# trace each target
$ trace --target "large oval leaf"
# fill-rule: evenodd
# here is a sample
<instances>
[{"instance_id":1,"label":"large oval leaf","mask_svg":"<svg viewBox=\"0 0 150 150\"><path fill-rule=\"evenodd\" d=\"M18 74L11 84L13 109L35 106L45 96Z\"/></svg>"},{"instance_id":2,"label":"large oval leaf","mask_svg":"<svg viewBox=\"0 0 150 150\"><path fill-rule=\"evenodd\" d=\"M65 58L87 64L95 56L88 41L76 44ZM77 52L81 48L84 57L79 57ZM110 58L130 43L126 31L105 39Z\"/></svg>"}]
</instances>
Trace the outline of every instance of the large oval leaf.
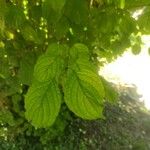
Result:
<instances>
[{"instance_id":1,"label":"large oval leaf","mask_svg":"<svg viewBox=\"0 0 150 150\"><path fill-rule=\"evenodd\" d=\"M70 110L74 112L77 115L85 119L94 119L102 117L103 115L102 116L103 106L102 108L103 103L104 91L103 86L99 78L93 72L87 71L83 70L85 71L79 70L81 71L76 72L72 69L71 68L68 72L66 81L65 86L65 101Z\"/></svg>"},{"instance_id":2,"label":"large oval leaf","mask_svg":"<svg viewBox=\"0 0 150 150\"><path fill-rule=\"evenodd\" d=\"M25 99L26 117L35 127L44 127L51 126L54 122L59 112L61 103L61 99L60 92L57 85L55 81L47 82L43 82L41 83L36 81L33 84L30 88L27 94Z\"/></svg>"}]
</instances>

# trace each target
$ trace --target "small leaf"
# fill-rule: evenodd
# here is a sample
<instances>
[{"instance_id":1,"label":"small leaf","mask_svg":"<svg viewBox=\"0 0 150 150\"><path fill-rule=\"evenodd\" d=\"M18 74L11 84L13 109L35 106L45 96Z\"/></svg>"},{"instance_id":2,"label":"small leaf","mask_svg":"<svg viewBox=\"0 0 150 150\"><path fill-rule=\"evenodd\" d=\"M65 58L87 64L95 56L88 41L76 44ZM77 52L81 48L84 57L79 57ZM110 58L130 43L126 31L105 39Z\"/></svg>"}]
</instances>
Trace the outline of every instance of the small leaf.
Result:
<instances>
[{"instance_id":1,"label":"small leaf","mask_svg":"<svg viewBox=\"0 0 150 150\"><path fill-rule=\"evenodd\" d=\"M141 30L142 34L150 34L150 21L149 23L150 17L150 8L148 7L146 7L143 12L139 17L138 20L138 24Z\"/></svg>"},{"instance_id":2,"label":"small leaf","mask_svg":"<svg viewBox=\"0 0 150 150\"><path fill-rule=\"evenodd\" d=\"M67 0L65 7L65 12L64 12L68 19L72 22L78 24L85 24L87 22L88 18L89 11L88 6L88 2L85 0Z\"/></svg>"},{"instance_id":3,"label":"small leaf","mask_svg":"<svg viewBox=\"0 0 150 150\"><path fill-rule=\"evenodd\" d=\"M61 17L59 21L60 22L58 22L54 25L55 33L56 38L59 39L63 38L65 34L69 31L69 26L70 28L69 21L66 19L68 18L62 17Z\"/></svg>"},{"instance_id":4,"label":"small leaf","mask_svg":"<svg viewBox=\"0 0 150 150\"><path fill-rule=\"evenodd\" d=\"M46 55L55 56L53 57L63 56L63 54L66 54L64 53L68 51L68 47L65 45L64 45L60 44L62 45L55 43L51 44L50 44L47 49L46 51Z\"/></svg>"},{"instance_id":5,"label":"small leaf","mask_svg":"<svg viewBox=\"0 0 150 150\"><path fill-rule=\"evenodd\" d=\"M3 35L4 34L5 24L5 17L4 17L7 9L6 2L4 0L0 0L0 35Z\"/></svg>"},{"instance_id":6,"label":"small leaf","mask_svg":"<svg viewBox=\"0 0 150 150\"><path fill-rule=\"evenodd\" d=\"M72 59L81 58L83 58L81 59L85 58L89 59L89 51L87 46L83 44L78 43L74 45L70 50L70 57L71 55Z\"/></svg>"},{"instance_id":7,"label":"small leaf","mask_svg":"<svg viewBox=\"0 0 150 150\"><path fill-rule=\"evenodd\" d=\"M10 126L14 126L15 125L15 121L12 113L8 110L4 108L2 108L0 112L0 124L4 124L8 123Z\"/></svg>"},{"instance_id":8,"label":"small leaf","mask_svg":"<svg viewBox=\"0 0 150 150\"><path fill-rule=\"evenodd\" d=\"M62 10L65 4L66 0L53 0L55 1L51 0L53 1L49 0L45 0L43 3L42 7L42 11L43 15L47 20L49 23L54 23L54 19L56 21L58 21L62 15Z\"/></svg>"},{"instance_id":9,"label":"small leaf","mask_svg":"<svg viewBox=\"0 0 150 150\"><path fill-rule=\"evenodd\" d=\"M20 84L19 79L15 76L13 77L11 77L7 78L7 83L9 86L10 87L6 90L7 96L14 95L16 93L22 93L22 88Z\"/></svg>"},{"instance_id":10,"label":"small leaf","mask_svg":"<svg viewBox=\"0 0 150 150\"><path fill-rule=\"evenodd\" d=\"M7 6L5 0L0 0L0 16L3 16L7 10Z\"/></svg>"},{"instance_id":11,"label":"small leaf","mask_svg":"<svg viewBox=\"0 0 150 150\"><path fill-rule=\"evenodd\" d=\"M66 0L56 0L54 1L49 1L49 2L51 5L52 9L56 11L57 13L57 11L61 11L64 5Z\"/></svg>"},{"instance_id":12,"label":"small leaf","mask_svg":"<svg viewBox=\"0 0 150 150\"><path fill-rule=\"evenodd\" d=\"M58 78L62 71L64 67L64 57L66 56L62 56L67 52L68 48L68 47L64 45L54 44L56 43L49 45L45 54L40 57L37 62L34 69L34 75L36 79L42 82L45 81L51 80L53 78L58 79Z\"/></svg>"},{"instance_id":13,"label":"small leaf","mask_svg":"<svg viewBox=\"0 0 150 150\"><path fill-rule=\"evenodd\" d=\"M46 53L39 58L35 66L34 70L34 74L35 78L42 82L45 81L47 81L53 79L53 78L58 79L59 77L59 76L64 68L64 58L66 57L65 53L66 54L68 50L68 47L65 45L61 45L54 43L55 44L50 44L47 49Z\"/></svg>"},{"instance_id":14,"label":"small leaf","mask_svg":"<svg viewBox=\"0 0 150 150\"><path fill-rule=\"evenodd\" d=\"M132 52L134 55L138 55L141 51L141 46L138 44L136 44L132 46Z\"/></svg>"},{"instance_id":15,"label":"small leaf","mask_svg":"<svg viewBox=\"0 0 150 150\"><path fill-rule=\"evenodd\" d=\"M34 67L36 60L36 56L35 54L30 52L31 53L28 53L24 56L20 62L20 66L18 74L20 81L22 84L30 85L32 80Z\"/></svg>"},{"instance_id":16,"label":"small leaf","mask_svg":"<svg viewBox=\"0 0 150 150\"><path fill-rule=\"evenodd\" d=\"M6 16L5 20L7 24L10 28L14 28L19 29L23 26L24 26L24 22L26 21L25 16L23 12L23 8L22 10L21 8L14 5L9 5L8 10L6 14Z\"/></svg>"},{"instance_id":17,"label":"small leaf","mask_svg":"<svg viewBox=\"0 0 150 150\"><path fill-rule=\"evenodd\" d=\"M26 117L35 127L46 127L51 126L54 122L59 112L61 103L61 99L60 92L55 80L54 80L50 82L43 82L41 83L37 81L34 81L33 85L30 88L27 94L25 99Z\"/></svg>"},{"instance_id":18,"label":"small leaf","mask_svg":"<svg viewBox=\"0 0 150 150\"><path fill-rule=\"evenodd\" d=\"M25 40L34 42L38 44L41 44L41 40L38 35L37 32L38 31L35 31L33 27L31 25L27 24L25 24L21 29L22 36L23 36Z\"/></svg>"},{"instance_id":19,"label":"small leaf","mask_svg":"<svg viewBox=\"0 0 150 150\"><path fill-rule=\"evenodd\" d=\"M42 82L44 81L48 81L55 77L58 78L58 77L62 70L63 66L63 61L61 59L49 56L50 55L42 55L38 60L35 66L34 71L34 77L40 81Z\"/></svg>"}]
</instances>

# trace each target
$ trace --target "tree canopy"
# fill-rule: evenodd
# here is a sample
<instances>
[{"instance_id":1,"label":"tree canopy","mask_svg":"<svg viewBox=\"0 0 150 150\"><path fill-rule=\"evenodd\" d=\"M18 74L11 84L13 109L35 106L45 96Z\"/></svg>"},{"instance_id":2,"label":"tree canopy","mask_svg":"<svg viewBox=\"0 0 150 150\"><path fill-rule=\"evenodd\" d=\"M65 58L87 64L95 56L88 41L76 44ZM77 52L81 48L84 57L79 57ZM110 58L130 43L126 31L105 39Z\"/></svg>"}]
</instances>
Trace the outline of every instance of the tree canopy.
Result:
<instances>
[{"instance_id":1,"label":"tree canopy","mask_svg":"<svg viewBox=\"0 0 150 150\"><path fill-rule=\"evenodd\" d=\"M52 125L55 121L63 104L64 104L75 114L81 118L91 120L91 119L104 118L103 113L103 106L106 101L113 102L116 100L116 93L108 82L98 75L99 66L104 64L98 60L104 57L109 63L122 54L127 48L131 47L134 54L140 53L142 41L140 37L144 34L150 34L150 0L61 0L0 0L0 110L9 117L7 118L2 118L0 122L5 122L9 124L13 124L13 118L16 114L28 120L36 127L47 127ZM136 19L133 14L138 11L142 12ZM9 99L9 108L5 107L7 102L6 99Z\"/></svg>"}]
</instances>

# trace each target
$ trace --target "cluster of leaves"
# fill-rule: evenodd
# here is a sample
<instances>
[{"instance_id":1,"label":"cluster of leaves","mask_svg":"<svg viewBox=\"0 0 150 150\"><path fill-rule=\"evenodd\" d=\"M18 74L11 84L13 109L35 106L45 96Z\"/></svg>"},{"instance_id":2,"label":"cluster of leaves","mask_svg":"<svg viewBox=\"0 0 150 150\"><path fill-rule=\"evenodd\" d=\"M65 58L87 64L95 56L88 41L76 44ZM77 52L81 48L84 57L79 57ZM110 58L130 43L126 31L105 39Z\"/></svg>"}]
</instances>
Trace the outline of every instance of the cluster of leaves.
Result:
<instances>
[{"instance_id":1,"label":"cluster of leaves","mask_svg":"<svg viewBox=\"0 0 150 150\"><path fill-rule=\"evenodd\" d=\"M123 87L123 91L122 89L121 92L118 103L114 105L106 104L104 110L104 114L106 118L105 120L101 119L90 121L83 120L77 117L70 117L66 116L69 114L71 115L69 111L64 109L62 111L61 109L62 121L59 114L59 120L57 120L52 128L34 130L33 127L30 127L30 130L23 131L16 137L10 138L10 134L8 139L4 140L0 137L0 148L6 150L18 150L22 149L35 150L79 150L90 150L92 149L97 150L110 149L114 150L119 149L127 150L125 149L138 150L150 150L150 111L145 110L144 104L138 101L139 97L136 92L136 89L134 89L134 95L137 95L135 100L131 98L133 96L125 92L132 89ZM66 124L66 117L69 118L69 123ZM64 110L69 113L64 114ZM64 123L66 126L64 130Z\"/></svg>"},{"instance_id":2,"label":"cluster of leaves","mask_svg":"<svg viewBox=\"0 0 150 150\"><path fill-rule=\"evenodd\" d=\"M103 84L107 85L106 81L102 83L100 78L96 71L95 67L90 61L90 56L88 48L82 44L76 44L69 49L64 45L54 44L50 44L45 54L41 55L38 60L34 68L34 76L32 84L26 96L26 101L25 105L26 111L26 117L30 120L32 120L33 125L39 127L44 127L49 126L53 124L58 113L63 99L68 107L72 111L77 115L85 119L96 119L103 115L102 114L104 100L104 96L109 94L105 94ZM105 85L106 91L111 90ZM69 51L69 54L65 55L63 53ZM64 96L64 98L60 99Z\"/></svg>"},{"instance_id":3,"label":"cluster of leaves","mask_svg":"<svg viewBox=\"0 0 150 150\"><path fill-rule=\"evenodd\" d=\"M23 119L20 124L25 121L24 116L36 127L46 127L52 125L55 121L62 104L66 104L70 110L80 117L87 119L94 119L103 117L103 105L106 100L112 101L116 99L115 93L106 81L98 75L99 58L105 58L109 61L111 61L124 52L128 47L132 47L135 54L139 53L141 44L140 35L150 33L148 18L150 13L149 8L150 3L149 0L137 0L133 2L122 0L60 0L51 1L49 0L0 0L0 92L1 99L0 104L1 116L7 115L9 119L2 117L1 122L11 124L13 119L19 117ZM143 13L137 20L132 17L132 13L139 9L143 9ZM25 98L25 109L24 106L24 96ZM29 89L27 93L28 86Z\"/></svg>"}]
</instances>

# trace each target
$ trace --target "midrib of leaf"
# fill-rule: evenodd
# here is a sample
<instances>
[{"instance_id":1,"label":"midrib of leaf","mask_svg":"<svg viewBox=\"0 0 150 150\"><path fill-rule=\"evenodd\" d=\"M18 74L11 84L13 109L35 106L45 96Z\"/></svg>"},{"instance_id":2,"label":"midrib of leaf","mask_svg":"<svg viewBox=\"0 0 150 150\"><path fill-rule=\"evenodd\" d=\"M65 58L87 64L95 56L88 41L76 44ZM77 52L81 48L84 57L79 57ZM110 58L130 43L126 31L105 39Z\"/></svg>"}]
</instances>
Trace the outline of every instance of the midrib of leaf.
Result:
<instances>
[{"instance_id":1,"label":"midrib of leaf","mask_svg":"<svg viewBox=\"0 0 150 150\"><path fill-rule=\"evenodd\" d=\"M45 94L47 98L47 94L46 94L48 90L50 85L53 81L51 81L48 85L47 83L47 88L46 89L41 96L40 98L39 96L40 102L37 103L41 103L34 109L35 112L42 104L43 109L44 107L43 108L43 103L45 96ZM37 105L37 104L36 100L32 105L28 111L32 110L32 108L35 108L32 106ZM44 86L41 86L35 89L39 89ZM34 94L34 92L31 93ZM31 94L30 96L32 96ZM48 97L47 99L49 99ZM42 95L43 95L43 96L42 97ZM35 97L36 97L36 96L35 95ZM34 97L33 96L33 98L34 98ZM33 114L34 116L34 113Z\"/></svg>"},{"instance_id":2,"label":"midrib of leaf","mask_svg":"<svg viewBox=\"0 0 150 150\"><path fill-rule=\"evenodd\" d=\"M90 102L92 105L91 101L91 97L87 96L87 94L85 94L89 92L83 87L83 85L81 83L82 80L80 79L79 78L76 72L74 71L73 71L76 76L78 82L80 87L81 87L81 89L83 93L83 96L84 94L86 98L87 97L87 98ZM93 97L94 104L95 102L97 105L101 105L96 101L94 99ZM92 85L91 86L94 88ZM84 80L83 82L85 82Z\"/></svg>"}]
</instances>

